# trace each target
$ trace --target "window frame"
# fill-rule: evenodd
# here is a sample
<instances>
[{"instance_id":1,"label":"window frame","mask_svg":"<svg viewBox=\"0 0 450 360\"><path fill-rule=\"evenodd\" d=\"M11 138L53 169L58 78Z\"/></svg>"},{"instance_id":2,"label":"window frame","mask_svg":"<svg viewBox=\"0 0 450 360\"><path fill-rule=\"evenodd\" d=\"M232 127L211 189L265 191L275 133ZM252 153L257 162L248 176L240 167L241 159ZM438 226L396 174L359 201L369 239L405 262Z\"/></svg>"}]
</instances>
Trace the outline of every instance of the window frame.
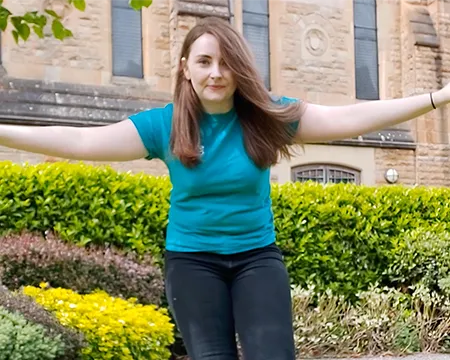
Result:
<instances>
[{"instance_id":1,"label":"window frame","mask_svg":"<svg viewBox=\"0 0 450 360\"><path fill-rule=\"evenodd\" d=\"M304 164L291 167L291 182L305 182L309 180L324 184L349 183L360 185L361 183L361 171L357 169L348 166L326 163L314 163L310 164ZM318 170L323 171L323 182L316 180L312 178L304 181L298 180L299 173L309 171L316 171ZM343 182L341 181L336 182L330 181L330 173L333 171L337 171L347 173L354 177L354 181Z\"/></svg>"},{"instance_id":2,"label":"window frame","mask_svg":"<svg viewBox=\"0 0 450 360\"><path fill-rule=\"evenodd\" d=\"M111 3L111 67L111 71L113 78L127 78L132 79L143 80L145 75L144 72L144 62L143 41L144 43L143 34L143 17L142 10L137 11L131 8L127 1L126 6L117 6L120 0L112 0ZM132 72L126 71L118 71L115 67L115 62L116 60L114 55L115 51L114 31L114 12L117 8L139 14L139 20L140 48L139 47L140 55L140 68L137 75Z\"/></svg>"},{"instance_id":3,"label":"window frame","mask_svg":"<svg viewBox=\"0 0 450 360\"><path fill-rule=\"evenodd\" d=\"M379 66L380 68L379 53L377 8L376 0L353 0L353 16L354 46L354 62L355 84L355 98L359 100L380 100L380 79L379 77L380 73ZM367 93L365 80L358 76L358 63L359 65L357 48L358 41L373 42L375 49L372 60L375 60L376 64L375 76L376 80L374 84L375 88L375 92L372 95ZM357 16L360 11L356 11L359 5L363 8L372 7L373 14L368 15L373 17L373 27L369 24L361 25ZM363 12L367 15L367 10Z\"/></svg>"},{"instance_id":4,"label":"window frame","mask_svg":"<svg viewBox=\"0 0 450 360\"><path fill-rule=\"evenodd\" d=\"M269 0L242 0L242 33L248 42L251 47L253 45L246 36L245 32L246 26L252 26L262 28L267 32L267 51L266 55L267 67L267 78L264 77L264 72L263 74L259 68L260 73L263 78L264 83L266 87L270 92L272 80L271 77L271 54L270 31L270 13ZM245 4L248 2L254 3L257 1L265 1L267 9L266 13L260 12L255 12L247 10ZM260 23L256 24L256 23L248 20L253 17L264 17L266 18L264 22L267 21L267 25ZM255 54L255 52L252 47L253 54Z\"/></svg>"}]
</instances>

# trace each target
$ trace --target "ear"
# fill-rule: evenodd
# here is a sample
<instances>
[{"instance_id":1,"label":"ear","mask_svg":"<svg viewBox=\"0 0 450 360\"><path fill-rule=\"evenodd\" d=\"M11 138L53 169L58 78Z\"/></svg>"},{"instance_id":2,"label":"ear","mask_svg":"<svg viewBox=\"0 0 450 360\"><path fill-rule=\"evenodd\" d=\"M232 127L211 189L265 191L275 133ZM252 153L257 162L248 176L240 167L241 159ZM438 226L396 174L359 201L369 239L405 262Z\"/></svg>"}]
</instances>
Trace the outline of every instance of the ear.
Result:
<instances>
[{"instance_id":1,"label":"ear","mask_svg":"<svg viewBox=\"0 0 450 360\"><path fill-rule=\"evenodd\" d=\"M187 59L184 57L182 57L181 60L181 67L183 70L185 76L187 80L189 80L191 79L190 74L187 63Z\"/></svg>"}]
</instances>

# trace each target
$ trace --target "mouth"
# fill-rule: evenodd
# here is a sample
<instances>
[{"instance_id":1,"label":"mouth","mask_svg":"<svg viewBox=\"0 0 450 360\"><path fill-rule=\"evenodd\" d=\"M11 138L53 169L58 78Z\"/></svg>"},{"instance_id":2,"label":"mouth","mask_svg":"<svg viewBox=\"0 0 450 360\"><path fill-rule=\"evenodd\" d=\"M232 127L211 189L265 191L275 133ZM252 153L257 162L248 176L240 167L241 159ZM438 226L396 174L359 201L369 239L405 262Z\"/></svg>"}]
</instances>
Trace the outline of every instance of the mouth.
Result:
<instances>
[{"instance_id":1,"label":"mouth","mask_svg":"<svg viewBox=\"0 0 450 360\"><path fill-rule=\"evenodd\" d=\"M210 88L212 90L220 90L225 88L225 86L213 85L209 85L208 88Z\"/></svg>"}]
</instances>

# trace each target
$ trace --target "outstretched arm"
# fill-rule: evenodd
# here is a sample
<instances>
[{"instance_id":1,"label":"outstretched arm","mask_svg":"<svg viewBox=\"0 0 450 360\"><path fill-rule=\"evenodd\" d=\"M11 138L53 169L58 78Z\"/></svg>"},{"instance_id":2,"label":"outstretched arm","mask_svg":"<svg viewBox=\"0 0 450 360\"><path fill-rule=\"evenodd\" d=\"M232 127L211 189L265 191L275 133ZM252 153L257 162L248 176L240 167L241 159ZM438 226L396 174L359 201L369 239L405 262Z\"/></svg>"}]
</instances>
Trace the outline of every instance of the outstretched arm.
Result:
<instances>
[{"instance_id":1,"label":"outstretched arm","mask_svg":"<svg viewBox=\"0 0 450 360\"><path fill-rule=\"evenodd\" d=\"M340 106L326 106L311 104L306 104L302 115L296 136L297 141L303 143L312 142L319 142L346 139L386 128L412 119L422 115L434 109L432 103L436 108L450 103L450 84L441 89L431 94L431 98L429 93L404 98L384 100L371 101L355 104Z\"/></svg>"},{"instance_id":2,"label":"outstretched arm","mask_svg":"<svg viewBox=\"0 0 450 360\"><path fill-rule=\"evenodd\" d=\"M83 128L64 126L31 127L27 126L20 126L0 125L0 145L20 150L68 159L75 160L98 161L127 161L142 158L147 156L147 152L133 123L128 119L111 125L95 127Z\"/></svg>"}]
</instances>

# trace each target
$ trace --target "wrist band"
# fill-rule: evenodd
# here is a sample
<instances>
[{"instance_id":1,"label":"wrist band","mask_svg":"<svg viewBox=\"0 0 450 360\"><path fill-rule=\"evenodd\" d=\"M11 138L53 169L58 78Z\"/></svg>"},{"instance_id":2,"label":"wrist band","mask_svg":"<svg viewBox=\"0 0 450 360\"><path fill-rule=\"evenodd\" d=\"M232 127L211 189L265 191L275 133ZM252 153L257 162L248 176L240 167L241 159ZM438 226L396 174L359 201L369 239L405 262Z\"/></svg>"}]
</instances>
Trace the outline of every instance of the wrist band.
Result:
<instances>
[{"instance_id":1,"label":"wrist band","mask_svg":"<svg viewBox=\"0 0 450 360\"><path fill-rule=\"evenodd\" d=\"M431 103L433 108L436 109L436 107L433 100L432 94L430 91L430 97Z\"/></svg>"}]
</instances>

